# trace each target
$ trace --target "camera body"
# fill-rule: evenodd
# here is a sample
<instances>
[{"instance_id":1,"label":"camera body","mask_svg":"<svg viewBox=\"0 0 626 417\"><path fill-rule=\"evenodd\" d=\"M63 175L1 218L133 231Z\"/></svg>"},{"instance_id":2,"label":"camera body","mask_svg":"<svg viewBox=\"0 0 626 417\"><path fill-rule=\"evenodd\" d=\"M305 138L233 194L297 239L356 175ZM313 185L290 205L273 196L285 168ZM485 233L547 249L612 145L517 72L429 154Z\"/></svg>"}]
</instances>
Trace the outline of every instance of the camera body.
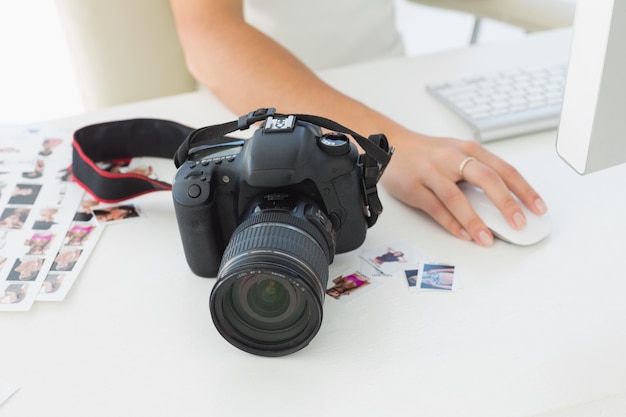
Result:
<instances>
[{"instance_id":1,"label":"camera body","mask_svg":"<svg viewBox=\"0 0 626 417\"><path fill-rule=\"evenodd\" d=\"M363 243L368 228L374 224L382 209L376 190L376 184L392 154L383 135L374 135L367 139L330 120L308 115L277 115L274 109L260 109L232 122L203 128L192 131L176 153L175 161L179 169L172 188L175 210L187 262L194 273L204 277L218 277L210 296L210 312L217 330L231 344L250 353L266 356L280 356L292 353L306 346L319 331L323 314L322 306L328 281L329 267L335 254L355 249ZM262 120L266 121L248 140L238 140L224 135ZM362 155L344 133L350 134L365 151ZM343 133L323 133L322 127Z\"/></svg>"},{"instance_id":2,"label":"camera body","mask_svg":"<svg viewBox=\"0 0 626 417\"><path fill-rule=\"evenodd\" d=\"M244 140L222 137L210 144L198 146L189 150L187 160L180 165L173 186L173 197L177 219L187 262L194 273L204 277L213 277L217 275L222 257L231 237L239 225L265 213L260 222L274 221L267 213L287 213L294 225L321 239L330 264L335 254L352 250L363 244L368 226L368 212L362 160L356 148L345 135L336 133L324 134L319 126L299 120L294 116L268 116L263 127L256 130L250 139Z\"/></svg>"}]
</instances>

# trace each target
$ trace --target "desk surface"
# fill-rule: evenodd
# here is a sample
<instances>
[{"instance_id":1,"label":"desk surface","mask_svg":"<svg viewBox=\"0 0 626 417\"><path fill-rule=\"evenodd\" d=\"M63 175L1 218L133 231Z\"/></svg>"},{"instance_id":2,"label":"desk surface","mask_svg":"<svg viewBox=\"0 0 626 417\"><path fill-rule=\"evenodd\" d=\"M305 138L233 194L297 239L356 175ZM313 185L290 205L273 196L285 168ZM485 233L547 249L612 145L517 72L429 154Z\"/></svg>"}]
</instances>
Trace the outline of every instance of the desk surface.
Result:
<instances>
[{"instance_id":1,"label":"desk surface","mask_svg":"<svg viewBox=\"0 0 626 417\"><path fill-rule=\"evenodd\" d=\"M532 247L516 247L499 241L490 250L453 238L425 216L393 200L382 190L385 213L370 231L363 248L376 247L389 241L408 240L428 257L454 263L464 286L453 293L410 293L402 280L391 280L347 305L326 299L324 325L307 349L283 358L255 357L233 348L214 329L208 311L208 296L215 280L195 277L185 263L169 193L157 193L139 198L146 219L108 227L68 298L63 303L37 303L27 313L3 313L0 319L3 378L18 382L22 388L0 408L2 416L104 416L121 415L240 416L244 415L319 416L528 416L626 393L626 327L623 322L626 316L623 237L626 232L626 166L581 178L557 158L554 131L488 144L488 148L513 163L544 195L555 222L550 238ZM414 58L380 62L323 72L326 81L414 128L432 134L470 138L470 130L425 93L423 84L520 64L564 61L568 55L569 32L557 31L521 40ZM167 118L197 126L226 121L234 117L207 93L201 92L114 108L54 123L74 129L93 122L143 116ZM357 258L358 251L338 256L333 268L349 267ZM173 175L175 169L168 163L161 167Z\"/></svg>"}]
</instances>

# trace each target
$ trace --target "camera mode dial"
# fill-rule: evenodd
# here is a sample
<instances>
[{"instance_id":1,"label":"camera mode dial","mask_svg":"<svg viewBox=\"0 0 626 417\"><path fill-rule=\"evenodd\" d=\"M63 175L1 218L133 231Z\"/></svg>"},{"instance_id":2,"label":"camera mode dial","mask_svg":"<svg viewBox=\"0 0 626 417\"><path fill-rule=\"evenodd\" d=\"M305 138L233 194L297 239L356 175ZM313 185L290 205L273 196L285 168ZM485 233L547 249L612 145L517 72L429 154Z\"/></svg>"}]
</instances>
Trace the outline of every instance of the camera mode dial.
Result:
<instances>
[{"instance_id":1,"label":"camera mode dial","mask_svg":"<svg viewBox=\"0 0 626 417\"><path fill-rule=\"evenodd\" d=\"M338 156L347 154L350 150L350 144L349 140L347 136L340 133L335 132L331 133L325 134L318 138L318 144L323 151L328 154L334 156Z\"/></svg>"}]
</instances>

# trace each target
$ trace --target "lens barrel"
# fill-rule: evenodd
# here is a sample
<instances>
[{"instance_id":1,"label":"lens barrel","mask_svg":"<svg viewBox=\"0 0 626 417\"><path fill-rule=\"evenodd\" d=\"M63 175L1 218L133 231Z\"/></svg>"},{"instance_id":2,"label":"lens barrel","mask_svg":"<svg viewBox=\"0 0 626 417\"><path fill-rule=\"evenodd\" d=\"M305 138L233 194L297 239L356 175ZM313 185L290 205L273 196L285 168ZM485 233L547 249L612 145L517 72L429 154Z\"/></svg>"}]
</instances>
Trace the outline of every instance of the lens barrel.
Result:
<instances>
[{"instance_id":1,"label":"lens barrel","mask_svg":"<svg viewBox=\"0 0 626 417\"><path fill-rule=\"evenodd\" d=\"M256 213L241 224L234 232L223 256L216 283L210 296L210 308L214 324L222 336L233 345L247 352L264 356L283 356L299 350L306 346L318 332L322 321L322 306L328 278L329 248L321 231L309 222L288 212L274 211Z\"/></svg>"}]
</instances>

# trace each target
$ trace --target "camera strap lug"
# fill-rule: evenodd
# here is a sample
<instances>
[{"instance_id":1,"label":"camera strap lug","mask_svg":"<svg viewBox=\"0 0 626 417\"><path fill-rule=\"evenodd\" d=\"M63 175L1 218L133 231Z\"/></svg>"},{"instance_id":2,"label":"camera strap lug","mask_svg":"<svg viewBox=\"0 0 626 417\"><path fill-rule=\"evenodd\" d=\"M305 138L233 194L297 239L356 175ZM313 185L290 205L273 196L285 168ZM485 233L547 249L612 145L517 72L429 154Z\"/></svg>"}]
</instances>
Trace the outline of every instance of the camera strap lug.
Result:
<instances>
[{"instance_id":1,"label":"camera strap lug","mask_svg":"<svg viewBox=\"0 0 626 417\"><path fill-rule=\"evenodd\" d=\"M377 184L385 168L371 155L367 153L360 156L360 162L362 169L362 185L364 198L369 211L368 224L369 227L373 226L384 209L378 195ZM369 141L383 148L388 147L386 137L380 133L369 137ZM390 156L393 154L393 147L388 151Z\"/></svg>"},{"instance_id":2,"label":"camera strap lug","mask_svg":"<svg viewBox=\"0 0 626 417\"><path fill-rule=\"evenodd\" d=\"M261 108L242 116L238 118L237 125L237 130L243 130L248 129L251 125L259 121L264 120L276 114L275 108Z\"/></svg>"}]
</instances>

